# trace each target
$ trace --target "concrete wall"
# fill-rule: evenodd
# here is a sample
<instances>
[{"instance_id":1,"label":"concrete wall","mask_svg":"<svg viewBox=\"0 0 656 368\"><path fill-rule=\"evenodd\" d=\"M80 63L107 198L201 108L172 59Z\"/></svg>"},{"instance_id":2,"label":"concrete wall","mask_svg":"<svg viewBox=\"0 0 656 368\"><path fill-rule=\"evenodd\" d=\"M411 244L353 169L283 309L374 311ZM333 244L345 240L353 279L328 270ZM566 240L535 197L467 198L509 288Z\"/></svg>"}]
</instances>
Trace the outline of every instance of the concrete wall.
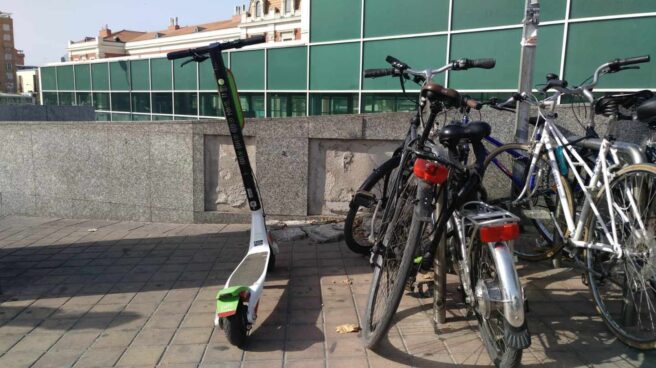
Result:
<instances>
[{"instance_id":1,"label":"concrete wall","mask_svg":"<svg viewBox=\"0 0 656 368\"><path fill-rule=\"evenodd\" d=\"M23 215L167 222L217 222L246 220L248 211L225 121L176 121L172 122L18 122L0 123L0 215L19 214ZM252 164L255 168L267 213L276 217L297 218L312 215L344 214L348 200L371 170L390 155L406 132L410 113L385 114L328 116L281 119L261 119L248 121L244 132ZM511 141L514 124L513 114L483 111L482 116L493 125L493 134L502 140ZM617 130L632 140L641 141L651 136L650 131L637 123L628 122ZM572 114L563 109L562 120L572 122ZM574 132L582 131L575 122L567 125ZM605 132L605 125L600 123L599 133Z\"/></svg>"}]
</instances>

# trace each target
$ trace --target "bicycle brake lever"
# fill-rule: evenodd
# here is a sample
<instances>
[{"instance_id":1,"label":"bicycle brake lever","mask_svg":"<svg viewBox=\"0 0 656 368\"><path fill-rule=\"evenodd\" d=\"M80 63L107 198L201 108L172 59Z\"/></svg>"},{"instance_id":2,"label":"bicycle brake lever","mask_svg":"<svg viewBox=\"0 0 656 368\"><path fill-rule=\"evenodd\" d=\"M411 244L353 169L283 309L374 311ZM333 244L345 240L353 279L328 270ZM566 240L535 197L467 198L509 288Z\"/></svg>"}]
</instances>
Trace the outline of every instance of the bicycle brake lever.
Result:
<instances>
[{"instance_id":1,"label":"bicycle brake lever","mask_svg":"<svg viewBox=\"0 0 656 368\"><path fill-rule=\"evenodd\" d=\"M208 59L209 58L208 56L195 54L188 60L182 63L180 67L184 67L187 64L191 62L202 62Z\"/></svg>"}]
</instances>

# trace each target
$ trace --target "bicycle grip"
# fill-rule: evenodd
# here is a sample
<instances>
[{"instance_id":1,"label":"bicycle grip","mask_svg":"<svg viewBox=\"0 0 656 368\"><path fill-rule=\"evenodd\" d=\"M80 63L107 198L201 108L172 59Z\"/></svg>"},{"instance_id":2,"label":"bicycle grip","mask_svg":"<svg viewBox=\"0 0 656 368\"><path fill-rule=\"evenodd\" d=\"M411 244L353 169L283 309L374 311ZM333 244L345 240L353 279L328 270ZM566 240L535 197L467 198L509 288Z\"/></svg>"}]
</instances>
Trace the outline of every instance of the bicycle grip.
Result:
<instances>
[{"instance_id":1,"label":"bicycle grip","mask_svg":"<svg viewBox=\"0 0 656 368\"><path fill-rule=\"evenodd\" d=\"M643 56L633 57L622 59L616 59L614 60L609 63L609 67L612 69L614 68L618 68L623 66L636 64L645 63L650 61L650 57L649 55L645 55Z\"/></svg>"},{"instance_id":2,"label":"bicycle grip","mask_svg":"<svg viewBox=\"0 0 656 368\"><path fill-rule=\"evenodd\" d=\"M479 59L469 60L468 63L468 67L473 68L491 69L495 67L496 63L496 60L492 58L486 58L484 59Z\"/></svg>"},{"instance_id":3,"label":"bicycle grip","mask_svg":"<svg viewBox=\"0 0 656 368\"><path fill-rule=\"evenodd\" d=\"M364 70L363 77L366 78L375 78L393 75L395 71L395 69L391 68L387 69L368 69Z\"/></svg>"}]
</instances>

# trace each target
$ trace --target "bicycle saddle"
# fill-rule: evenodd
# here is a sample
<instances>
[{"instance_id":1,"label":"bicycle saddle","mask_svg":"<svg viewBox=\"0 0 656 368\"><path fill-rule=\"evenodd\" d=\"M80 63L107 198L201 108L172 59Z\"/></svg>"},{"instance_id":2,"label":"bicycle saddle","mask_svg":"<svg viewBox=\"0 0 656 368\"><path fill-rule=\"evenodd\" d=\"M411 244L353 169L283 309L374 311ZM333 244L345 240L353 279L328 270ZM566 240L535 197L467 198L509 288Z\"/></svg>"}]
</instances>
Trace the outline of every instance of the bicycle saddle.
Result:
<instances>
[{"instance_id":1,"label":"bicycle saddle","mask_svg":"<svg viewBox=\"0 0 656 368\"><path fill-rule=\"evenodd\" d=\"M485 122L480 121L478 122L472 122L464 126L456 124L446 126L439 132L439 139L441 143L450 142L462 139L467 139L473 142L477 142L490 135L491 131L491 128L489 124Z\"/></svg>"},{"instance_id":2,"label":"bicycle saddle","mask_svg":"<svg viewBox=\"0 0 656 368\"><path fill-rule=\"evenodd\" d=\"M595 113L598 114L609 117L617 113L618 106L621 106L627 109L640 104L644 101L653 97L654 95L650 90L643 90L638 92L614 94L601 97L595 104Z\"/></svg>"},{"instance_id":3,"label":"bicycle saddle","mask_svg":"<svg viewBox=\"0 0 656 368\"><path fill-rule=\"evenodd\" d=\"M425 84L422 88L421 95L425 97L431 101L442 100L451 104L459 105L462 99L458 91L448 88L444 87L441 85L432 82Z\"/></svg>"},{"instance_id":4,"label":"bicycle saddle","mask_svg":"<svg viewBox=\"0 0 656 368\"><path fill-rule=\"evenodd\" d=\"M639 121L649 124L650 128L656 128L656 96L642 103L637 109L637 117Z\"/></svg>"}]
</instances>

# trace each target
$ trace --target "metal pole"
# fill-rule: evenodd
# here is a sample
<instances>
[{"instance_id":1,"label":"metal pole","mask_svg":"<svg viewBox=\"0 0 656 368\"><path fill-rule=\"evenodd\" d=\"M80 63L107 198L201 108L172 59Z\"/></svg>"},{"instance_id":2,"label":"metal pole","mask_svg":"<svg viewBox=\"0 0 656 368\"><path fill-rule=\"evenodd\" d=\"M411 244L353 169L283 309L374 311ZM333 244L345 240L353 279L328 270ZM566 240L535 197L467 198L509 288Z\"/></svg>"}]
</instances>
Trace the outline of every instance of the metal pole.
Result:
<instances>
[{"instance_id":1,"label":"metal pole","mask_svg":"<svg viewBox=\"0 0 656 368\"><path fill-rule=\"evenodd\" d=\"M538 39L537 35L540 9L539 0L526 0L525 16L523 22L523 31L521 45L521 51L518 92L523 93L531 93L533 84L532 78L533 74L536 48ZM526 142L528 138L528 122L530 111L530 106L525 102L520 102L517 109L515 127L515 142Z\"/></svg>"}]
</instances>

